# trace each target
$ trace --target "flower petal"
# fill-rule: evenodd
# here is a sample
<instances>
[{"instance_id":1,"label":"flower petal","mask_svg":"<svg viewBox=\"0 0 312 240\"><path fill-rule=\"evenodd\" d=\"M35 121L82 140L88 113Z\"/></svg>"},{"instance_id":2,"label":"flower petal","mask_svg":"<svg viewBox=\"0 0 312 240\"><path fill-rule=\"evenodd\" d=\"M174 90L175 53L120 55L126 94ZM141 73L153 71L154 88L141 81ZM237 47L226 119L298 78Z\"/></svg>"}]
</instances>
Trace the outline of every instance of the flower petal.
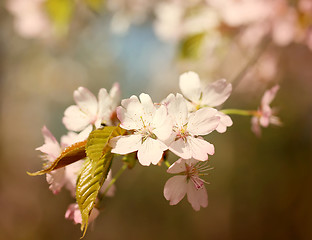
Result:
<instances>
[{"instance_id":1,"label":"flower petal","mask_svg":"<svg viewBox=\"0 0 312 240\"><path fill-rule=\"evenodd\" d=\"M202 105L206 105L212 107L218 106L225 102L228 98L230 95L232 91L232 87L231 83L227 83L226 79L223 79L216 81L206 86L204 90L203 91L202 101Z\"/></svg>"},{"instance_id":2,"label":"flower petal","mask_svg":"<svg viewBox=\"0 0 312 240\"><path fill-rule=\"evenodd\" d=\"M181 127L185 125L187 123L188 117L188 112L187 103L183 96L181 94L177 94L175 100L170 102L168 106L168 112L171 117L172 117L174 124Z\"/></svg>"},{"instance_id":3,"label":"flower petal","mask_svg":"<svg viewBox=\"0 0 312 240\"><path fill-rule=\"evenodd\" d=\"M156 109L153 103L151 98L148 94L142 93L141 93L139 97L140 99L144 114L144 116L142 116L144 120L144 121L151 122L152 120Z\"/></svg>"},{"instance_id":4,"label":"flower petal","mask_svg":"<svg viewBox=\"0 0 312 240\"><path fill-rule=\"evenodd\" d=\"M218 111L215 109L206 107L198 110L190 115L189 120L187 127L188 132L189 132L194 135L206 135L216 129L220 122L220 117L216 115Z\"/></svg>"},{"instance_id":5,"label":"flower petal","mask_svg":"<svg viewBox=\"0 0 312 240\"><path fill-rule=\"evenodd\" d=\"M141 145L142 138L141 135L128 135L126 136L120 136L112 138L109 143L112 148L111 152L113 153L122 154L127 154L138 150Z\"/></svg>"},{"instance_id":6,"label":"flower petal","mask_svg":"<svg viewBox=\"0 0 312 240\"><path fill-rule=\"evenodd\" d=\"M229 127L233 125L233 122L231 118L227 115L219 111L216 116L219 116L220 117L220 121L218 127L217 125L216 131L220 132L218 133L222 133L226 132L227 127Z\"/></svg>"},{"instance_id":7,"label":"flower petal","mask_svg":"<svg viewBox=\"0 0 312 240\"><path fill-rule=\"evenodd\" d=\"M187 191L187 183L186 176L173 176L167 181L164 187L164 197L168 200L170 201L170 205L175 205L181 201L185 195Z\"/></svg>"},{"instance_id":8,"label":"flower petal","mask_svg":"<svg viewBox=\"0 0 312 240\"><path fill-rule=\"evenodd\" d=\"M167 113L167 109L165 106L161 105L158 109L156 109L153 120L152 119L152 124L155 129L153 131L154 134L160 139L164 141L168 139L170 136L172 132L172 121L170 117L169 117Z\"/></svg>"},{"instance_id":9,"label":"flower petal","mask_svg":"<svg viewBox=\"0 0 312 240\"><path fill-rule=\"evenodd\" d=\"M71 105L73 106L70 106L65 110L63 119L63 123L68 130L76 131L80 131L87 127L91 122L90 116L87 115L79 109L79 107L75 105Z\"/></svg>"},{"instance_id":10,"label":"flower petal","mask_svg":"<svg viewBox=\"0 0 312 240\"><path fill-rule=\"evenodd\" d=\"M214 149L214 145L210 143L199 137L198 138L192 137L188 136L190 137L187 137L187 142L189 145L191 156L195 159L202 161L204 161L208 159L208 154L211 155L213 155L215 151Z\"/></svg>"},{"instance_id":11,"label":"flower petal","mask_svg":"<svg viewBox=\"0 0 312 240\"><path fill-rule=\"evenodd\" d=\"M185 167L186 160L181 158L179 159L175 162L168 168L167 172L173 174L181 173L186 171L186 165Z\"/></svg>"},{"instance_id":12,"label":"flower petal","mask_svg":"<svg viewBox=\"0 0 312 240\"><path fill-rule=\"evenodd\" d=\"M54 170L49 173L46 174L46 179L48 183L49 184L50 184L49 188L54 194L58 194L60 192L66 181L65 178L65 169L63 168L55 170Z\"/></svg>"},{"instance_id":13,"label":"flower petal","mask_svg":"<svg viewBox=\"0 0 312 240\"><path fill-rule=\"evenodd\" d=\"M155 165L161 160L163 153L167 148L167 146L163 143L161 141L150 138L147 138L139 148L137 154L139 162L144 166L149 166L151 163Z\"/></svg>"},{"instance_id":14,"label":"flower petal","mask_svg":"<svg viewBox=\"0 0 312 240\"><path fill-rule=\"evenodd\" d=\"M179 79L179 86L181 91L184 96L190 100L195 103L198 103L200 99L201 91L201 86L199 77L197 73L193 72L189 71L191 72L187 72L181 75Z\"/></svg>"},{"instance_id":15,"label":"flower petal","mask_svg":"<svg viewBox=\"0 0 312 240\"><path fill-rule=\"evenodd\" d=\"M58 156L61 152L61 149L59 144L55 138L46 126L45 125L42 129L42 133L44 138L44 142L46 142L41 146L35 149L40 151L43 153L47 154L49 156L47 156L49 161L54 161Z\"/></svg>"},{"instance_id":16,"label":"flower petal","mask_svg":"<svg viewBox=\"0 0 312 240\"><path fill-rule=\"evenodd\" d=\"M86 88L82 87L79 87L78 89L74 91L74 99L77 105L80 109L83 112L87 115L93 117L94 117L97 115L98 105L96 97Z\"/></svg>"},{"instance_id":17,"label":"flower petal","mask_svg":"<svg viewBox=\"0 0 312 240\"><path fill-rule=\"evenodd\" d=\"M202 188L196 189L196 188L191 180L187 184L187 198L189 202L192 206L195 211L199 211L200 209L200 207L207 207L208 205L208 196L206 188L203 186Z\"/></svg>"},{"instance_id":18,"label":"flower petal","mask_svg":"<svg viewBox=\"0 0 312 240\"><path fill-rule=\"evenodd\" d=\"M280 87L278 86L280 85L276 85L270 89L266 91L265 92L262 98L261 102L261 106L269 105L273 100L274 99L276 94Z\"/></svg>"},{"instance_id":19,"label":"flower petal","mask_svg":"<svg viewBox=\"0 0 312 240\"><path fill-rule=\"evenodd\" d=\"M259 118L254 116L254 117L251 118L251 129L254 134L258 137L262 136L261 135L261 130L259 120Z\"/></svg>"},{"instance_id":20,"label":"flower petal","mask_svg":"<svg viewBox=\"0 0 312 240\"><path fill-rule=\"evenodd\" d=\"M188 144L182 139L180 138L175 141L174 141L170 144L169 149L171 151L178 156L184 159L188 159L192 157L192 155L190 149L189 144Z\"/></svg>"}]
</instances>

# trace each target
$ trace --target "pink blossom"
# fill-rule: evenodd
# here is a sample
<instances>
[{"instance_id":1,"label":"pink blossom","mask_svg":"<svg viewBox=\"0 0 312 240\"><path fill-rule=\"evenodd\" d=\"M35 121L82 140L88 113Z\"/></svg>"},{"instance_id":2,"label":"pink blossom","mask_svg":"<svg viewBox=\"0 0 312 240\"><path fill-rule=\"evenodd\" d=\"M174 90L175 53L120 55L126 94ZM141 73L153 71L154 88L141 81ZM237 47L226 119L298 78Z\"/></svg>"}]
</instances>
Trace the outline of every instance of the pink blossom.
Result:
<instances>
[{"instance_id":1,"label":"pink blossom","mask_svg":"<svg viewBox=\"0 0 312 240\"><path fill-rule=\"evenodd\" d=\"M198 160L204 161L208 159L208 154L213 156L214 152L214 146L210 143L204 140L200 135L206 135L216 129L220 121L220 117L216 116L218 112L212 108L206 107L191 113L190 114L188 110L186 101L181 94L175 95L171 94L166 98L171 100L168 105L168 111L173 121L173 132L168 142L169 150L181 157L185 159L194 158Z\"/></svg>"},{"instance_id":2,"label":"pink blossom","mask_svg":"<svg viewBox=\"0 0 312 240\"><path fill-rule=\"evenodd\" d=\"M76 224L80 224L82 223L82 219L81 214L79 207L77 203L74 203L70 204L65 214L65 218L71 220ZM97 208L93 208L89 217L89 223L93 222L98 216L99 215L99 211Z\"/></svg>"},{"instance_id":3,"label":"pink blossom","mask_svg":"<svg viewBox=\"0 0 312 240\"><path fill-rule=\"evenodd\" d=\"M275 85L275 86L265 92L262 98L260 107L259 108L254 117L252 117L252 131L258 136L262 135L261 134L261 130L260 126L264 127L268 127L270 123L271 124L276 125L281 125L280 119L276 116L274 115L274 111L270 106L271 103L274 99L276 94L279 89L279 85Z\"/></svg>"},{"instance_id":4,"label":"pink blossom","mask_svg":"<svg viewBox=\"0 0 312 240\"><path fill-rule=\"evenodd\" d=\"M201 207L207 207L208 203L208 197L206 189L204 186L205 181L200 177L207 174L203 173L204 172L211 169L205 163L199 162L193 159L188 159L186 160L181 158L171 165L167 171L169 173L178 175L170 178L166 183L164 187L164 197L170 201L170 205L175 205L181 201L186 194L189 202L192 206L195 211L199 211Z\"/></svg>"},{"instance_id":5,"label":"pink blossom","mask_svg":"<svg viewBox=\"0 0 312 240\"><path fill-rule=\"evenodd\" d=\"M189 71L185 73L180 76L179 84L182 94L189 100L188 107L189 111L194 111L206 107L214 107L219 106L225 102L229 97L232 91L232 85L224 79L219 80L209 84L205 84L201 83L200 79L197 73ZM231 126L233 123L230 117L222 112L217 112L220 119L220 122L216 130L221 133L225 132L227 127Z\"/></svg>"},{"instance_id":6,"label":"pink blossom","mask_svg":"<svg viewBox=\"0 0 312 240\"><path fill-rule=\"evenodd\" d=\"M166 107L162 105L156 108L149 95L143 93L139 95L140 101L135 95L128 99L122 100L121 106L117 108L117 116L121 123L120 127L125 129L131 131L131 134L124 136L120 136L113 138L110 142L113 153L126 154L137 151L138 160L143 165L147 166L151 164L157 164L162 157L164 151L169 148L162 142L170 137L172 130L172 125L171 120L168 116Z\"/></svg>"},{"instance_id":7,"label":"pink blossom","mask_svg":"<svg viewBox=\"0 0 312 240\"><path fill-rule=\"evenodd\" d=\"M105 88L100 89L98 96L98 101L96 98L87 88L81 87L74 91L74 99L77 105L73 105L67 108L64 113L63 122L68 130L76 131L80 131L88 129L87 131L91 131L93 126L99 128L103 122L104 123L110 126L113 122L112 118L117 106L120 100L120 91L119 84L115 83L109 93L107 91Z\"/></svg>"},{"instance_id":8,"label":"pink blossom","mask_svg":"<svg viewBox=\"0 0 312 240\"><path fill-rule=\"evenodd\" d=\"M86 139L87 135L78 134L71 132L61 138L61 145L58 142L45 125L42 129L42 133L44 137L44 143L41 147L35 148L43 153L42 158L49 164L55 161L64 149L68 146L72 144ZM50 184L49 189L55 194L59 193L63 186L64 186L71 192L72 196L75 196L75 191L77 176L82 166L83 162L84 161L80 160L63 168L58 169L46 174L46 181Z\"/></svg>"}]
</instances>

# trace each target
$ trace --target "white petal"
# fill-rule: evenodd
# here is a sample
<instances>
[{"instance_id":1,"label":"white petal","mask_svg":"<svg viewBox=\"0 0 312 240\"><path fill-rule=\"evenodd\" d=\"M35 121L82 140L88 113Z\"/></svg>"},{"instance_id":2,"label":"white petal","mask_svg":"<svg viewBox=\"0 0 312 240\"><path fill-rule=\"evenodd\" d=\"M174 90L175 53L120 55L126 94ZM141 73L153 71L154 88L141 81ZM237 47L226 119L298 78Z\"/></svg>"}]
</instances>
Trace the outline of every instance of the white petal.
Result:
<instances>
[{"instance_id":1,"label":"white petal","mask_svg":"<svg viewBox=\"0 0 312 240\"><path fill-rule=\"evenodd\" d=\"M44 138L44 142L46 142L41 146L35 149L40 151L43 153L47 154L48 156L49 161L54 161L58 156L61 152L61 149L59 144L55 138L45 125L42 129L42 133Z\"/></svg>"},{"instance_id":2,"label":"white petal","mask_svg":"<svg viewBox=\"0 0 312 240\"><path fill-rule=\"evenodd\" d=\"M82 87L79 87L78 89L74 91L74 99L78 107L86 114L90 116L95 117L97 114L98 105L96 97L86 88Z\"/></svg>"},{"instance_id":3,"label":"white petal","mask_svg":"<svg viewBox=\"0 0 312 240\"><path fill-rule=\"evenodd\" d=\"M144 122L145 118L145 113L144 113L142 104L139 102L136 96L132 96L130 99L124 100L122 101L123 107L117 107L117 116L121 123L121 127L122 127L129 130L133 129L134 130L143 128L144 124L148 125L149 124Z\"/></svg>"},{"instance_id":4,"label":"white petal","mask_svg":"<svg viewBox=\"0 0 312 240\"><path fill-rule=\"evenodd\" d=\"M167 172L173 174L181 173L186 171L186 165L185 167L186 160L181 158L179 159L175 162L168 168Z\"/></svg>"},{"instance_id":5,"label":"white petal","mask_svg":"<svg viewBox=\"0 0 312 240\"><path fill-rule=\"evenodd\" d=\"M76 131L80 131L87 127L91 122L90 116L81 111L78 106L74 105L72 105L65 110L63 119L63 123L68 130Z\"/></svg>"},{"instance_id":6,"label":"white petal","mask_svg":"<svg viewBox=\"0 0 312 240\"><path fill-rule=\"evenodd\" d=\"M177 140L172 142L169 147L170 152L171 151L178 156L184 159L188 159L192 157L192 155L190 149L189 144L185 143L181 138Z\"/></svg>"},{"instance_id":7,"label":"white petal","mask_svg":"<svg viewBox=\"0 0 312 240\"><path fill-rule=\"evenodd\" d=\"M154 134L160 139L165 141L166 140L169 138L172 132L172 119L168 116L166 107L162 105L156 111L153 119L152 124L155 129L153 131Z\"/></svg>"},{"instance_id":8,"label":"white petal","mask_svg":"<svg viewBox=\"0 0 312 240\"><path fill-rule=\"evenodd\" d=\"M137 154L139 162L144 166L149 166L151 163L155 165L161 160L163 153L167 148L167 146L161 142L161 141L150 138L147 138L139 148L138 150L138 154Z\"/></svg>"},{"instance_id":9,"label":"white petal","mask_svg":"<svg viewBox=\"0 0 312 240\"><path fill-rule=\"evenodd\" d=\"M112 101L105 88L101 88L99 91L98 96L98 102L99 100L98 107L98 119L100 120L100 124L103 122L107 124L111 124L108 122L112 111L111 107L112 103ZM104 122L105 121L107 122Z\"/></svg>"},{"instance_id":10,"label":"white petal","mask_svg":"<svg viewBox=\"0 0 312 240\"><path fill-rule=\"evenodd\" d=\"M59 193L61 189L64 185L66 181L65 176L65 172L64 168L59 168L61 169L54 170L49 173L46 174L46 179L48 183L49 184L50 184L49 188L54 194L58 194Z\"/></svg>"},{"instance_id":11,"label":"white petal","mask_svg":"<svg viewBox=\"0 0 312 240\"><path fill-rule=\"evenodd\" d=\"M192 206L195 211L199 211L200 209L200 207L207 207L208 205L208 195L205 187L203 186L202 188L196 189L192 181L189 181L187 185L187 198L189 202Z\"/></svg>"},{"instance_id":12,"label":"white petal","mask_svg":"<svg viewBox=\"0 0 312 240\"><path fill-rule=\"evenodd\" d=\"M109 143L109 144L112 148L111 152L113 153L122 154L127 154L138 150L141 145L142 138L141 135L129 135L125 136L119 136L111 139Z\"/></svg>"},{"instance_id":13,"label":"white petal","mask_svg":"<svg viewBox=\"0 0 312 240\"><path fill-rule=\"evenodd\" d=\"M155 107L150 96L148 94L142 93L141 93L139 97L141 102L141 104L143 108L144 116L142 116L145 121L150 122L152 121L156 108Z\"/></svg>"},{"instance_id":14,"label":"white petal","mask_svg":"<svg viewBox=\"0 0 312 240\"><path fill-rule=\"evenodd\" d=\"M191 137L187 137L187 142L189 145L190 150L193 158L202 161L204 161L208 159L208 154L211 155L213 155L215 150L214 149L214 145L210 143L199 137L197 138Z\"/></svg>"},{"instance_id":15,"label":"white petal","mask_svg":"<svg viewBox=\"0 0 312 240\"><path fill-rule=\"evenodd\" d=\"M194 135L206 135L216 129L219 124L220 121L220 117L216 116L216 115L218 111L215 109L206 107L198 110L190 115L189 120L187 127L187 131Z\"/></svg>"},{"instance_id":16,"label":"white petal","mask_svg":"<svg viewBox=\"0 0 312 240\"><path fill-rule=\"evenodd\" d=\"M223 133L226 132L227 127L228 127L232 126L233 122L231 118L227 115L221 112L218 112L217 115L218 116L220 117L220 121L218 127L216 129L219 133Z\"/></svg>"},{"instance_id":17,"label":"white petal","mask_svg":"<svg viewBox=\"0 0 312 240\"><path fill-rule=\"evenodd\" d=\"M175 205L181 201L185 195L187 190L187 185L186 176L174 176L167 181L164 187L164 197L168 200L170 201L170 205Z\"/></svg>"},{"instance_id":18,"label":"white petal","mask_svg":"<svg viewBox=\"0 0 312 240\"><path fill-rule=\"evenodd\" d=\"M109 93L110 97L112 100L113 107L116 108L118 104L120 101L120 96L121 94L120 87L119 83L114 83Z\"/></svg>"},{"instance_id":19,"label":"white petal","mask_svg":"<svg viewBox=\"0 0 312 240\"><path fill-rule=\"evenodd\" d=\"M176 125L181 127L185 125L187 123L188 119L188 112L187 103L183 96L181 94L177 94L175 100L171 102L170 103L168 106L168 112L170 116L173 120Z\"/></svg>"},{"instance_id":20,"label":"white petal","mask_svg":"<svg viewBox=\"0 0 312 240\"><path fill-rule=\"evenodd\" d=\"M232 91L232 87L231 83L227 83L225 79L221 79L210 84L203 90L202 103L204 105L206 105L212 107L218 106L225 102L228 98L230 95Z\"/></svg>"},{"instance_id":21,"label":"white petal","mask_svg":"<svg viewBox=\"0 0 312 240\"><path fill-rule=\"evenodd\" d=\"M187 72L181 75L179 81L179 86L181 91L184 96L190 100L195 103L198 103L200 99L201 91L201 86L199 77L197 73L193 72L189 71L191 72Z\"/></svg>"}]
</instances>

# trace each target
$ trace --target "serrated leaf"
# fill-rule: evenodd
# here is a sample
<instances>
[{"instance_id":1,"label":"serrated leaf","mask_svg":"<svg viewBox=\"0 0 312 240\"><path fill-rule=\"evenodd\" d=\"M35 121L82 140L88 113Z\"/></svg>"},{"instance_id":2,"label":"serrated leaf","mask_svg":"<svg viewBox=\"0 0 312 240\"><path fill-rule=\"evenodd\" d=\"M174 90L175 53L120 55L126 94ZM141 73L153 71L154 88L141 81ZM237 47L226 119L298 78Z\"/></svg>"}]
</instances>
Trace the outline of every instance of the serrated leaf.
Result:
<instances>
[{"instance_id":1,"label":"serrated leaf","mask_svg":"<svg viewBox=\"0 0 312 240\"><path fill-rule=\"evenodd\" d=\"M106 127L92 131L89 136L87 140L86 149L86 153L88 158L77 181L76 194L76 199L80 209L82 218L81 230L83 231L83 237L87 229L89 216L91 212L94 207L99 191L105 180L109 171L113 156L111 152L111 148L109 145L109 140L116 136L123 135L126 131L118 126L106 126Z\"/></svg>"},{"instance_id":2,"label":"serrated leaf","mask_svg":"<svg viewBox=\"0 0 312 240\"><path fill-rule=\"evenodd\" d=\"M81 214L82 221L81 226L81 231L83 231L83 238L87 229L89 216L91 212L94 207L99 191L105 180L110 169L111 164L113 156L110 151L103 155L101 159L97 161L91 161L88 157L77 180L76 194L76 198Z\"/></svg>"},{"instance_id":3,"label":"serrated leaf","mask_svg":"<svg viewBox=\"0 0 312 240\"><path fill-rule=\"evenodd\" d=\"M199 57L200 49L202 45L204 38L206 34L204 33L197 33L199 34L192 35L182 40L180 47L180 54L181 58L197 58Z\"/></svg>"},{"instance_id":4,"label":"serrated leaf","mask_svg":"<svg viewBox=\"0 0 312 240\"><path fill-rule=\"evenodd\" d=\"M66 166L77 161L82 159L86 157L85 147L86 147L87 140L84 141L75 143L72 145L64 149L64 150L58 158L47 168L37 172L33 173L26 172L30 175L33 176L41 175Z\"/></svg>"},{"instance_id":5,"label":"serrated leaf","mask_svg":"<svg viewBox=\"0 0 312 240\"><path fill-rule=\"evenodd\" d=\"M92 131L89 136L87 141L86 148L86 152L87 156L92 160L90 161L96 161L100 159L106 152L106 148L110 146L108 144L110 139L117 136L125 134L125 130L121 128L118 126L106 126L106 127Z\"/></svg>"}]
</instances>

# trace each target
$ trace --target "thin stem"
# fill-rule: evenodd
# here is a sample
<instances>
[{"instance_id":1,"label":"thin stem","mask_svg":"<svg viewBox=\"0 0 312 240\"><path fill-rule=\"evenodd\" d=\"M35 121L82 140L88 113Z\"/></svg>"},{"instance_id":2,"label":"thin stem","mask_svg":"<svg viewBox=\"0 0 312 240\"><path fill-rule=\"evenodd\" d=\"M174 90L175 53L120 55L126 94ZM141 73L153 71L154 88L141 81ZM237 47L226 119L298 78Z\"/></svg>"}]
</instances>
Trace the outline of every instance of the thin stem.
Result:
<instances>
[{"instance_id":1,"label":"thin stem","mask_svg":"<svg viewBox=\"0 0 312 240\"><path fill-rule=\"evenodd\" d=\"M117 180L121 175L127 168L127 164L123 164L121 168L119 170L115 175L113 179L110 182L102 194L100 195L99 195L98 199L99 197L99 202L101 201L111 187Z\"/></svg>"},{"instance_id":2,"label":"thin stem","mask_svg":"<svg viewBox=\"0 0 312 240\"><path fill-rule=\"evenodd\" d=\"M225 114L235 115L250 116L257 116L258 114L258 112L254 110L249 110L233 109L225 109L220 111L224 113Z\"/></svg>"}]
</instances>

